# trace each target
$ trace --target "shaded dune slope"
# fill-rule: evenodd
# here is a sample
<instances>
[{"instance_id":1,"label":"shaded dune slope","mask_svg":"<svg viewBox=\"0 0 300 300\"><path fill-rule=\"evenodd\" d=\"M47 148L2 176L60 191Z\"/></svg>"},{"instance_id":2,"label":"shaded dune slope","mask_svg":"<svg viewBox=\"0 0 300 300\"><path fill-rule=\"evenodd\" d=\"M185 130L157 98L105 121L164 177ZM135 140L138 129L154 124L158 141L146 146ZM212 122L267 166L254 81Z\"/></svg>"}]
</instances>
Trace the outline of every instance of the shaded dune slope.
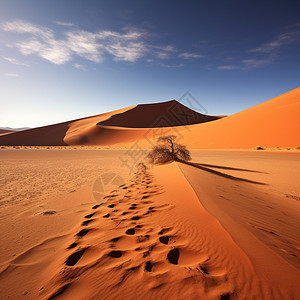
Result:
<instances>
[{"instance_id":1,"label":"shaded dune slope","mask_svg":"<svg viewBox=\"0 0 300 300\"><path fill-rule=\"evenodd\" d=\"M109 119L99 122L98 125L107 126L113 126L135 128L145 128L168 127L194 124L208 122L219 119L221 117L204 115L192 110L185 106L175 100L165 102L150 104L142 104L135 107L123 113L119 114L112 115Z\"/></svg>"}]
</instances>

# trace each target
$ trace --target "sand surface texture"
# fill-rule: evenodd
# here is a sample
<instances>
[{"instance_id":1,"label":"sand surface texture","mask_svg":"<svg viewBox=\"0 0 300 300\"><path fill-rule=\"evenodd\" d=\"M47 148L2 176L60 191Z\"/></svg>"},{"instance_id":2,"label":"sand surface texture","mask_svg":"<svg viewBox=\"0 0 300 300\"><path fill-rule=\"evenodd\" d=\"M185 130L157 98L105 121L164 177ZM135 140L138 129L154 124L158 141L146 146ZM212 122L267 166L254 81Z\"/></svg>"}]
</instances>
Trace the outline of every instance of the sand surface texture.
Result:
<instances>
[{"instance_id":1,"label":"sand surface texture","mask_svg":"<svg viewBox=\"0 0 300 300\"><path fill-rule=\"evenodd\" d=\"M192 151L193 160L188 164L172 163L131 174L118 158L124 152L115 150L1 150L1 189L0 223L2 235L1 239L0 282L1 299L129 299L299 299L300 266L299 262L300 242L299 171L300 157L299 153L283 153L248 151ZM99 176L107 185L104 192L99 184ZM114 173L113 181L101 174Z\"/></svg>"}]
</instances>

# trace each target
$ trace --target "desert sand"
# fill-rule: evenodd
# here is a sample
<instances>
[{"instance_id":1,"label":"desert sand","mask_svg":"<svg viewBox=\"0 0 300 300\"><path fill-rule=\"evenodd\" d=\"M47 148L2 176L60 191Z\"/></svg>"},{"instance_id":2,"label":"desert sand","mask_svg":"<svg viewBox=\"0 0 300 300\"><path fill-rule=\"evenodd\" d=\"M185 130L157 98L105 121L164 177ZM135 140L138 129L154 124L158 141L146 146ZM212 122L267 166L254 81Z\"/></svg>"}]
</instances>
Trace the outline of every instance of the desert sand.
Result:
<instances>
[{"instance_id":1,"label":"desert sand","mask_svg":"<svg viewBox=\"0 0 300 300\"><path fill-rule=\"evenodd\" d=\"M33 149L1 150L1 190L0 225L2 235L0 253L0 287L2 299L170 299L299 299L300 266L299 262L300 244L300 229L299 185L300 153L252 151L218 151L192 150L192 160L189 164L174 162L132 174L119 158L124 156L124 150L101 150L89 149L75 150L37 148ZM112 174L114 179L99 186L99 178L106 180L104 174Z\"/></svg>"},{"instance_id":2,"label":"desert sand","mask_svg":"<svg viewBox=\"0 0 300 300\"><path fill-rule=\"evenodd\" d=\"M90 117L18 132L0 135L0 228L1 232L0 255L0 299L255 299L300 299L299 287L300 279L300 168L299 131L300 87L292 91L231 116L208 116L193 111L174 100L161 103L138 105ZM148 169L137 168L160 135L176 135L179 143L185 144L191 151L192 160L187 162L176 161L154 166L148 165Z\"/></svg>"}]
</instances>

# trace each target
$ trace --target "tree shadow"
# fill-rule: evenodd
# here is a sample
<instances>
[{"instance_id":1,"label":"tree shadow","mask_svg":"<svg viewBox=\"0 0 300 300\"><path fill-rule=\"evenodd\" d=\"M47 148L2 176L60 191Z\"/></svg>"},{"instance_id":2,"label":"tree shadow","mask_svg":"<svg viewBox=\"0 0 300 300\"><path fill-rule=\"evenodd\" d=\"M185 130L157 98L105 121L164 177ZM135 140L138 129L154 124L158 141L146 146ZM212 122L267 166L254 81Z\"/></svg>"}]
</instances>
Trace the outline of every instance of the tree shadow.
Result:
<instances>
[{"instance_id":1,"label":"tree shadow","mask_svg":"<svg viewBox=\"0 0 300 300\"><path fill-rule=\"evenodd\" d=\"M234 176L218 171L208 168L208 166L218 168L230 170L236 170L250 172L264 173L265 172L256 171L252 170L242 169L227 167L219 166L204 164L188 162L180 160L177 160L178 162L194 167L213 174L226 178L237 181L245 182L254 184L263 185L267 185L266 183L250 180Z\"/></svg>"},{"instance_id":2,"label":"tree shadow","mask_svg":"<svg viewBox=\"0 0 300 300\"><path fill-rule=\"evenodd\" d=\"M193 163L196 165L202 166L204 167L215 168L229 170L243 171L247 172L251 172L265 174L269 174L266 172L259 171L247 169L236 168L223 166L209 164L197 163Z\"/></svg>"}]
</instances>

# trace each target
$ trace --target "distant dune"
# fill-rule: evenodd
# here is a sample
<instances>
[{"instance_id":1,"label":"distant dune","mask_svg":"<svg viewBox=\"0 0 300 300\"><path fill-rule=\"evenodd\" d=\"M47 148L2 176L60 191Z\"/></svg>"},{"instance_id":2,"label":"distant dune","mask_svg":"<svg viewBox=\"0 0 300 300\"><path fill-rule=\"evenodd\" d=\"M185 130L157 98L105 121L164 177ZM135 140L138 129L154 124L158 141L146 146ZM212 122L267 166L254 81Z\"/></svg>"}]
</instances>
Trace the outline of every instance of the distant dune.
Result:
<instances>
[{"instance_id":1,"label":"distant dune","mask_svg":"<svg viewBox=\"0 0 300 300\"><path fill-rule=\"evenodd\" d=\"M11 133L14 132L10 130L0 129L0 135Z\"/></svg>"},{"instance_id":2,"label":"distant dune","mask_svg":"<svg viewBox=\"0 0 300 300\"><path fill-rule=\"evenodd\" d=\"M164 134L176 134L190 149L249 149L257 146L266 147L299 147L300 120L299 116L300 106L300 87L289 92L253 107L227 117L209 116L198 113L184 106L175 100L159 103L138 105L103 114L62 123L18 132L0 137L0 145L93 145L123 147L129 147L138 140L139 147L149 148L157 137Z\"/></svg>"}]
</instances>

